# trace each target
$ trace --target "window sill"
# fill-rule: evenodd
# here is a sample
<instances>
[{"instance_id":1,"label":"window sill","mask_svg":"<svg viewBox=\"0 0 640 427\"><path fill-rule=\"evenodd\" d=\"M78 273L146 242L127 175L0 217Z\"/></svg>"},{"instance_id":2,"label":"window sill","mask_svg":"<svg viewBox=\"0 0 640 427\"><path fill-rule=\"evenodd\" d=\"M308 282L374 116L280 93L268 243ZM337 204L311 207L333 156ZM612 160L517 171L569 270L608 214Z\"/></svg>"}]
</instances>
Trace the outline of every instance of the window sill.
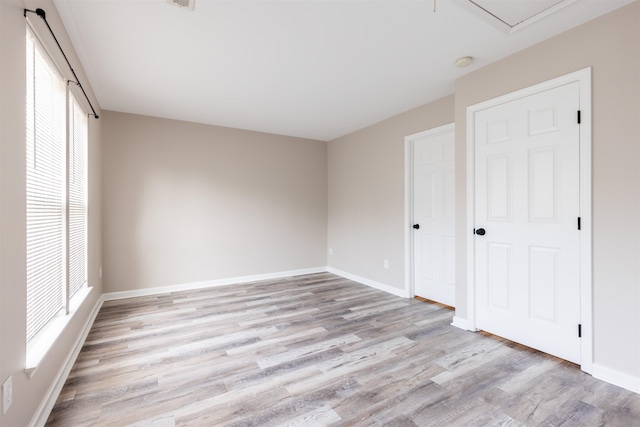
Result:
<instances>
[{"instance_id":1,"label":"window sill","mask_svg":"<svg viewBox=\"0 0 640 427\"><path fill-rule=\"evenodd\" d=\"M69 314L56 316L34 337L27 343L27 354L25 372L28 378L32 378L41 362L49 352L61 334L92 290L92 287L86 286L79 290L70 301L69 308Z\"/></svg>"}]
</instances>

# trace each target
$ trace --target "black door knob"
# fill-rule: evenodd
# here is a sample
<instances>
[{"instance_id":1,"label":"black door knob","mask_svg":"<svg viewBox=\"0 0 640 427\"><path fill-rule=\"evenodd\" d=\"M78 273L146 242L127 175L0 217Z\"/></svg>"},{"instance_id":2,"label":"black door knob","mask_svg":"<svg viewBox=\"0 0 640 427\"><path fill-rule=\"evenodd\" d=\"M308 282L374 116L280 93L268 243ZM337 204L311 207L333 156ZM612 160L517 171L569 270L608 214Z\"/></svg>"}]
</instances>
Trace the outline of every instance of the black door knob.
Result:
<instances>
[{"instance_id":1,"label":"black door knob","mask_svg":"<svg viewBox=\"0 0 640 427\"><path fill-rule=\"evenodd\" d=\"M414 224L413 227L415 229L419 229L420 227L420 225L418 224Z\"/></svg>"},{"instance_id":2,"label":"black door knob","mask_svg":"<svg viewBox=\"0 0 640 427\"><path fill-rule=\"evenodd\" d=\"M485 229L481 228L480 228L476 230L476 234L482 236L486 234L486 233Z\"/></svg>"}]
</instances>

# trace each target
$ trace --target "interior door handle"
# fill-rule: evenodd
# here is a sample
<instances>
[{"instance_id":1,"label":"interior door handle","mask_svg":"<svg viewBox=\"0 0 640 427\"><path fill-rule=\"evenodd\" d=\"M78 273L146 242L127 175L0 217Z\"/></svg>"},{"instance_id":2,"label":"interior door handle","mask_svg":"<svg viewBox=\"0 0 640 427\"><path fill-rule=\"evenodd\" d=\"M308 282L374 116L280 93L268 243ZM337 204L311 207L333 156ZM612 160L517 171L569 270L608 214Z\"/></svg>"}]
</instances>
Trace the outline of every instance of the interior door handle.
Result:
<instances>
[{"instance_id":1,"label":"interior door handle","mask_svg":"<svg viewBox=\"0 0 640 427\"><path fill-rule=\"evenodd\" d=\"M478 229L477 229L475 233L478 235L482 236L486 234L486 233L485 229L481 228L480 228Z\"/></svg>"},{"instance_id":2,"label":"interior door handle","mask_svg":"<svg viewBox=\"0 0 640 427\"><path fill-rule=\"evenodd\" d=\"M414 224L413 227L415 229L419 229L420 227L420 225L418 224Z\"/></svg>"}]
</instances>

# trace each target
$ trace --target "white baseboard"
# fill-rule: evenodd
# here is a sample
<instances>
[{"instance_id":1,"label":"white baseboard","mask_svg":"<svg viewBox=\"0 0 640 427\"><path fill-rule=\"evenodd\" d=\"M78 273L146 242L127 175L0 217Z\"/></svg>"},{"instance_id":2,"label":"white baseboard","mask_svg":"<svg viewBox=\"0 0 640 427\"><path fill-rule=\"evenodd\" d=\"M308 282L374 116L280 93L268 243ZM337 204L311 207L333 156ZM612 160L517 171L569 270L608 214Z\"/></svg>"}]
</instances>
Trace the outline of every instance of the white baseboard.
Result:
<instances>
[{"instance_id":1,"label":"white baseboard","mask_svg":"<svg viewBox=\"0 0 640 427\"><path fill-rule=\"evenodd\" d=\"M191 290L245 283L265 280L269 280L295 276L318 273L327 272L327 267L318 267L314 268L284 271L280 272L228 278L198 282L187 283L127 291L113 292L102 294L105 301L160 294L180 291Z\"/></svg>"},{"instance_id":2,"label":"white baseboard","mask_svg":"<svg viewBox=\"0 0 640 427\"><path fill-rule=\"evenodd\" d=\"M349 273L330 267L328 267L326 271L328 272L345 278L371 287L403 298L409 298L405 289L400 289L378 282L359 276Z\"/></svg>"},{"instance_id":3,"label":"white baseboard","mask_svg":"<svg viewBox=\"0 0 640 427\"><path fill-rule=\"evenodd\" d=\"M465 330L474 332L478 331L476 329L472 328L468 320L464 318L462 318L458 316L454 316L452 320L452 321L451 325L459 328Z\"/></svg>"},{"instance_id":4,"label":"white baseboard","mask_svg":"<svg viewBox=\"0 0 640 427\"><path fill-rule=\"evenodd\" d=\"M273 273L262 274L221 279L164 286L151 288L105 293L102 297L104 301L116 300L120 299L161 294L165 293L214 287L276 279L301 275L328 272L397 296L405 298L410 298L405 289L400 289L378 282L333 268L327 266L306 269L292 270Z\"/></svg>"},{"instance_id":5,"label":"white baseboard","mask_svg":"<svg viewBox=\"0 0 640 427\"><path fill-rule=\"evenodd\" d=\"M593 362L592 369L592 375L593 377L640 394L640 378L632 376L598 364Z\"/></svg>"},{"instance_id":6,"label":"white baseboard","mask_svg":"<svg viewBox=\"0 0 640 427\"><path fill-rule=\"evenodd\" d=\"M76 340L69 353L48 390L45 396L31 420L29 427L40 427L45 425L70 372L81 350L104 300L101 296L96 302L90 314L87 318L81 332Z\"/></svg>"}]
</instances>

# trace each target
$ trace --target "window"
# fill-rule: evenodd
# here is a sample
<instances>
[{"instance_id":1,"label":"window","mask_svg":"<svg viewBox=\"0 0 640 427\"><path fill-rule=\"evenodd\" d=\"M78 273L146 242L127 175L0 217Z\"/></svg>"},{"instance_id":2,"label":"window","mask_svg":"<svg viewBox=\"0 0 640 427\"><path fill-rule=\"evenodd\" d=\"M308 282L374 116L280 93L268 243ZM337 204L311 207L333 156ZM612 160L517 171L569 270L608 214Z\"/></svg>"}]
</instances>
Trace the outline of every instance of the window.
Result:
<instances>
[{"instance_id":1,"label":"window","mask_svg":"<svg viewBox=\"0 0 640 427\"><path fill-rule=\"evenodd\" d=\"M70 300L87 284L87 165L88 115L78 103L69 86L74 84L63 78L33 33L27 29L26 114L26 161L27 315L27 341L29 342L58 316L69 314Z\"/></svg>"}]
</instances>

